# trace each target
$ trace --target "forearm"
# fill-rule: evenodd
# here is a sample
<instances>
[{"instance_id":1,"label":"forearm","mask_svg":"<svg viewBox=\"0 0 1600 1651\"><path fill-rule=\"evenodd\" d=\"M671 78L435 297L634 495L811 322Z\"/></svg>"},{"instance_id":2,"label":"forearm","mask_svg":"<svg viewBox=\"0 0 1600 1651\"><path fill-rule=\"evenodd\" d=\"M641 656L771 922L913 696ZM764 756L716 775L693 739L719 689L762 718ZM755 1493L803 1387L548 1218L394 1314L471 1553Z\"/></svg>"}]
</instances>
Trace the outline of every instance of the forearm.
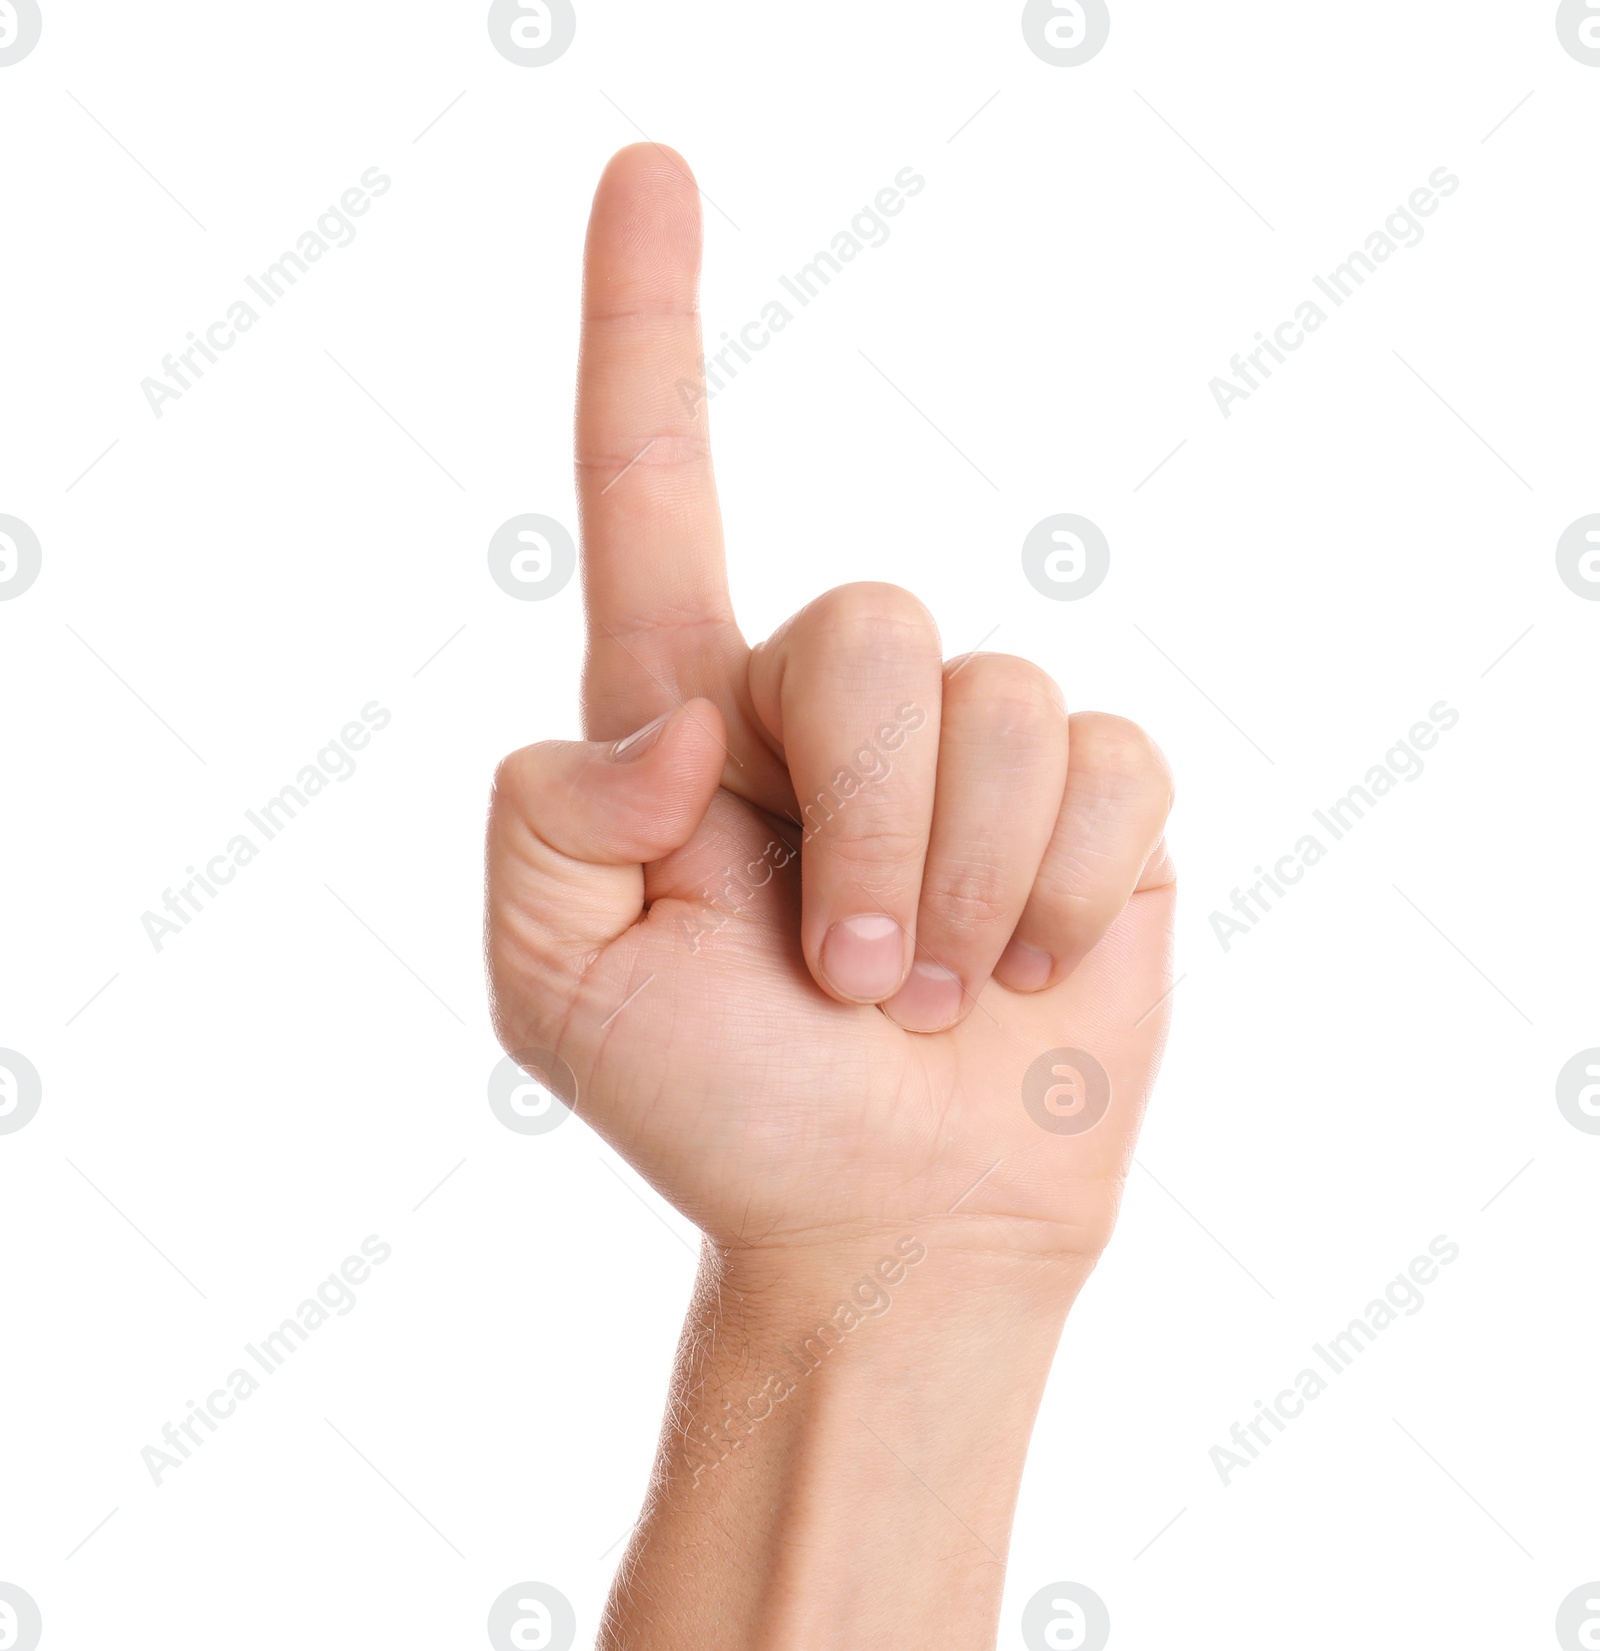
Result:
<instances>
[{"instance_id":1,"label":"forearm","mask_svg":"<svg viewBox=\"0 0 1600 1651\"><path fill-rule=\"evenodd\" d=\"M849 1651L898 1644L938 1644L952 1651L986 1651L993 1647L1012 1517L1029 1436L1065 1315L1088 1269L1085 1263L990 1252L953 1238L949 1223L788 1254L706 1251L682 1344L651 1495L617 1579L599 1643L603 1651Z\"/></svg>"}]
</instances>

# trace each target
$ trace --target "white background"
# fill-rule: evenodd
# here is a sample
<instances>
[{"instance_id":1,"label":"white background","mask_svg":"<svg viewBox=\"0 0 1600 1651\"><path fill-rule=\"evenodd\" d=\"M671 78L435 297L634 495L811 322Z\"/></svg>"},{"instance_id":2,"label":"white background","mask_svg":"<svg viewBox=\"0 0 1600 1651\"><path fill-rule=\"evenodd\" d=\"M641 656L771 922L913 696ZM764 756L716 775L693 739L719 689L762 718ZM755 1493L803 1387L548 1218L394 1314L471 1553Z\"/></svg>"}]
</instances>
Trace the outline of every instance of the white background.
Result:
<instances>
[{"instance_id":1,"label":"white background","mask_svg":"<svg viewBox=\"0 0 1600 1651\"><path fill-rule=\"evenodd\" d=\"M1073 1579L1108 1602L1114 1647L1543 1647L1563 1597L1600 1573L1593 1515L1597 1139L1557 1111L1557 1070L1596 1043L1595 642L1600 610L1557 579L1556 538L1599 504L1593 185L1600 75L1560 49L1550 4L1120 4L1106 50L1081 69L1051 68L1026 49L1015 6L581 3L576 44L549 68L517 68L491 49L481 6L45 3L40 46L0 76L1 501L44 545L38 583L0 610L0 1039L43 1074L39 1116L0 1142L0 1574L41 1603L47 1648L480 1645L489 1602L524 1578L561 1588L587 1642L647 1476L695 1235L581 1125L523 1138L495 1122L480 951L481 824L494 760L523 742L575 732L580 592L518 603L487 576L490 532L524 510L574 522L569 429L584 219L607 155L643 133L684 150L707 192L707 335L742 325L905 166L928 180L900 217L712 406L736 604L752 639L831 584L886 578L927 600L953 654L980 642L1046 663L1076 706L1119 710L1153 731L1179 776L1172 839L1184 884L1174 1036L1115 1243L1067 1328L1023 1485L1001 1644L1038 1588ZM373 1232L394 1250L338 1318L157 1490L139 1455ZM373 699L394 718L360 760L159 954L139 921ZM1303 1417L1225 1488L1207 1455L1441 1233L1461 1257ZM394 184L334 251L158 421L139 387L373 165ZM1224 420L1207 386L1443 165L1461 188L1271 381ZM1209 920L1443 699L1460 723L1268 917L1224 952ZM1062 510L1090 516L1111 541L1111 576L1085 601L1047 601L1022 576L1023 535Z\"/></svg>"}]
</instances>

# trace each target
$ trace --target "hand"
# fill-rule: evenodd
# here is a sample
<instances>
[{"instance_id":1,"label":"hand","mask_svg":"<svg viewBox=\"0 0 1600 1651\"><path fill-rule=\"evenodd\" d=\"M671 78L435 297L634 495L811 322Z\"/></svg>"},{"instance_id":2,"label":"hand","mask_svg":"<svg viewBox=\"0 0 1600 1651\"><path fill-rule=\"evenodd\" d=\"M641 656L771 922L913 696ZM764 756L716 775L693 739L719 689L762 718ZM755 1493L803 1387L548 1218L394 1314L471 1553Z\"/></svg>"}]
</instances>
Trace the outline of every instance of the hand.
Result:
<instances>
[{"instance_id":1,"label":"hand","mask_svg":"<svg viewBox=\"0 0 1600 1651\"><path fill-rule=\"evenodd\" d=\"M1054 682L1024 660L984 653L942 662L935 622L917 599L892 585L854 584L823 595L752 651L731 612L703 401L692 413L679 385L699 381L699 196L685 163L652 144L616 156L597 190L588 238L577 444L589 642L583 692L588 742L535 744L504 760L495 781L488 851L488 952L497 1031L507 1051L550 1050L574 1075L576 1110L719 1247L775 1253L913 1229L981 1254L1094 1258L1108 1238L1166 1026L1174 875L1161 838L1172 794L1165 760L1135 725L1097 712L1068 716ZM1070 1133L1100 1105L1088 1065L1050 1051L1086 1051L1109 1079L1109 1108L1094 1126Z\"/></svg>"}]
</instances>

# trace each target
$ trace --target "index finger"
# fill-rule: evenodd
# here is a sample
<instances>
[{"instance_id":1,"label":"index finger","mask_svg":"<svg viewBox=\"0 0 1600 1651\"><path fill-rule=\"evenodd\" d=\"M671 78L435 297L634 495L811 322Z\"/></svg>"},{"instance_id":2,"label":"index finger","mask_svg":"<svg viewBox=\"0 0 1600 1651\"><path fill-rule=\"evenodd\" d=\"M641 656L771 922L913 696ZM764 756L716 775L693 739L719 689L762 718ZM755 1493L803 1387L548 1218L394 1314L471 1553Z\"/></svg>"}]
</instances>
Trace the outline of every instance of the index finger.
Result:
<instances>
[{"instance_id":1,"label":"index finger","mask_svg":"<svg viewBox=\"0 0 1600 1651\"><path fill-rule=\"evenodd\" d=\"M576 435L577 484L584 540L584 577L590 639L584 689L592 737L611 737L670 707L680 691L676 661L691 645L703 649L707 627L732 624L705 405L698 295L701 248L701 199L690 169L675 152L647 142L624 149L607 165L594 198L587 241Z\"/></svg>"}]
</instances>

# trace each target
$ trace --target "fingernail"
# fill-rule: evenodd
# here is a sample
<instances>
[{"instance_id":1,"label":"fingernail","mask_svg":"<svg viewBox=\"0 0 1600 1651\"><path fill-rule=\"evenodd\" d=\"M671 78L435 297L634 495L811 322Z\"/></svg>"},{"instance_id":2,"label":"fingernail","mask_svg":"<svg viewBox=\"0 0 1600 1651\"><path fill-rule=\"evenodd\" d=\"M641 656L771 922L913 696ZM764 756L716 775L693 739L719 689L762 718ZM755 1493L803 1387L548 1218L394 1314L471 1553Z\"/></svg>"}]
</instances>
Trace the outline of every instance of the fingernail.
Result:
<instances>
[{"instance_id":1,"label":"fingernail","mask_svg":"<svg viewBox=\"0 0 1600 1651\"><path fill-rule=\"evenodd\" d=\"M864 1003L879 1003L894 992L900 983L904 957L904 937L899 923L884 914L862 914L834 923L824 936L820 960L824 974L840 995Z\"/></svg>"},{"instance_id":2,"label":"fingernail","mask_svg":"<svg viewBox=\"0 0 1600 1651\"><path fill-rule=\"evenodd\" d=\"M960 978L945 966L919 960L914 964L903 987L884 1007L893 1020L906 1029L919 1032L935 1032L950 1026L959 1017L963 995Z\"/></svg>"},{"instance_id":3,"label":"fingernail","mask_svg":"<svg viewBox=\"0 0 1600 1651\"><path fill-rule=\"evenodd\" d=\"M664 727L671 717L671 712L662 715L645 725L634 733L615 743L609 753L611 760L629 762L636 760L644 756L658 740Z\"/></svg>"},{"instance_id":4,"label":"fingernail","mask_svg":"<svg viewBox=\"0 0 1600 1651\"><path fill-rule=\"evenodd\" d=\"M1054 965L1051 955L1042 949L1013 937L1005 949L995 968L995 975L1004 985L1018 991L1036 991L1042 989L1049 981Z\"/></svg>"}]
</instances>

